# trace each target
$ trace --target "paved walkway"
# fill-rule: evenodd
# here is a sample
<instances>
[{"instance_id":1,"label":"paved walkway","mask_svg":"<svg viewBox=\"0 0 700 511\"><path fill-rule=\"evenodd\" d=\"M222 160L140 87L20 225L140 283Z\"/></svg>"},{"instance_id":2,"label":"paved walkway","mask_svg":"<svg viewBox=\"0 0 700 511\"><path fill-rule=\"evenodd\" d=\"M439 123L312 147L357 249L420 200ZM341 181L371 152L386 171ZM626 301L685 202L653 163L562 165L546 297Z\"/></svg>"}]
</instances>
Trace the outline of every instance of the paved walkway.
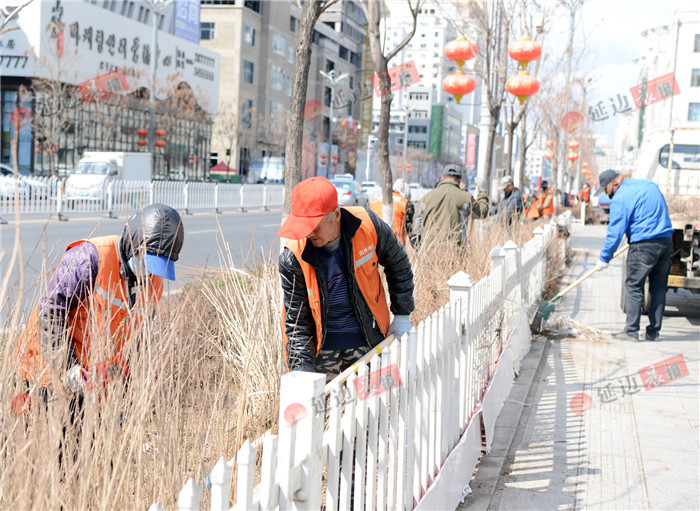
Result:
<instances>
[{"instance_id":1,"label":"paved walkway","mask_svg":"<svg viewBox=\"0 0 700 511\"><path fill-rule=\"evenodd\" d=\"M614 341L608 334L622 330L625 317L620 308L621 261L614 261L607 270L591 277L561 300L547 323L547 337L536 339L497 422L497 430L491 453L482 458L470 486L474 492L459 509L700 509L700 296L684 292L668 294L666 312L659 342ZM595 265L605 234L605 226L576 227L573 234L574 260L566 279L573 281Z\"/></svg>"}]
</instances>

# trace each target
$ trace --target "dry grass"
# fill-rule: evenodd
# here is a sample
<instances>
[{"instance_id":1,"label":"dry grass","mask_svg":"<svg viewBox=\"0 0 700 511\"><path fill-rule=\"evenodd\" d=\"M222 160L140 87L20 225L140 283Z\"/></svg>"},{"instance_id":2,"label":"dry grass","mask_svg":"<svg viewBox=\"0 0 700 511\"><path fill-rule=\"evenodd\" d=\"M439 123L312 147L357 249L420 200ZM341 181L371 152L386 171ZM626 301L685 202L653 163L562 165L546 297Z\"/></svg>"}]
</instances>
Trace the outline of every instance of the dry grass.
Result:
<instances>
[{"instance_id":1,"label":"dry grass","mask_svg":"<svg viewBox=\"0 0 700 511\"><path fill-rule=\"evenodd\" d=\"M123 379L109 384L108 392L88 391L81 428L70 426L68 401L63 397L44 405L38 387L31 388L32 407L19 417L10 410L11 399L23 389L17 382L11 355L15 336L4 334L0 370L0 467L0 506L6 509L146 509L155 501L167 509L176 509L176 496L189 476L200 485L222 453L231 459L246 438L252 440L277 423L279 377L284 370L281 354L279 279L276 260L266 257L246 273L225 269L162 301L155 321L130 344L128 356L131 373L127 388ZM495 223L475 222L467 249L438 243L409 252L415 275L417 309L413 316L414 325L448 301L449 291L445 281L458 270L464 270L476 281L490 272L490 249L512 238L520 245L531 238L535 223L517 227L511 232Z\"/></svg>"}]
</instances>

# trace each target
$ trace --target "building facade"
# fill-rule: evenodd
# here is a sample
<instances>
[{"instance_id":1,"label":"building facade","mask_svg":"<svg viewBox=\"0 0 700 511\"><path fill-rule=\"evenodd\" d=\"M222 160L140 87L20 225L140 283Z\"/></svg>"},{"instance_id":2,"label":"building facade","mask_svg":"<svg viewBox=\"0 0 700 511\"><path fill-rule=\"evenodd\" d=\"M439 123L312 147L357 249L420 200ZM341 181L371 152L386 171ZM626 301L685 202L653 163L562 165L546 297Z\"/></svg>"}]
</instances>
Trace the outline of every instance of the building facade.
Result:
<instances>
[{"instance_id":1,"label":"building facade","mask_svg":"<svg viewBox=\"0 0 700 511\"><path fill-rule=\"evenodd\" d=\"M220 87L221 113L215 121L212 145L213 156L246 175L253 161L263 158L284 156L287 114L289 108L294 74L295 52L300 16L296 1L203 0L201 17L202 45L221 54L222 81ZM309 75L307 102L304 106L304 176L332 174L344 170L354 170L357 144L357 120L361 113L365 30L366 24L362 10L356 1L342 0L331 7L316 24ZM333 148L328 143L331 128L333 132Z\"/></svg>"},{"instance_id":2,"label":"building facade","mask_svg":"<svg viewBox=\"0 0 700 511\"><path fill-rule=\"evenodd\" d=\"M154 12L149 2L115 1L30 2L9 24L16 29L0 36L1 63L2 137L0 145L0 161L12 163L11 144L18 128L18 165L39 174L68 173L86 151L148 151L138 130L150 130L150 110L154 113L154 132L162 133L163 147L154 147L155 177L201 179L208 175L211 131L210 115L216 112L218 103L219 56L193 42L198 39L199 6L196 0L177 0L160 12ZM8 16L13 8L3 2L3 14Z\"/></svg>"}]
</instances>

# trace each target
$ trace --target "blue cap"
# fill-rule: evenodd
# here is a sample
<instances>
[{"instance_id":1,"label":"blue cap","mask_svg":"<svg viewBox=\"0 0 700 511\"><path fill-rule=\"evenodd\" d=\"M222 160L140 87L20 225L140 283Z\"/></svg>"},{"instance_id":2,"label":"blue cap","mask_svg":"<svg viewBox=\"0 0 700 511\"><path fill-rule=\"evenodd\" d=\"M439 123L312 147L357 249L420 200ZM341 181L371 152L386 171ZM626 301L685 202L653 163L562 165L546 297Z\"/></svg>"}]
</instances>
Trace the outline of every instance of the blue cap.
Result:
<instances>
[{"instance_id":1,"label":"blue cap","mask_svg":"<svg viewBox=\"0 0 700 511\"><path fill-rule=\"evenodd\" d=\"M175 275L175 270L174 261L164 256L160 256L152 253L146 253L146 266L149 273L171 280L176 280Z\"/></svg>"}]
</instances>

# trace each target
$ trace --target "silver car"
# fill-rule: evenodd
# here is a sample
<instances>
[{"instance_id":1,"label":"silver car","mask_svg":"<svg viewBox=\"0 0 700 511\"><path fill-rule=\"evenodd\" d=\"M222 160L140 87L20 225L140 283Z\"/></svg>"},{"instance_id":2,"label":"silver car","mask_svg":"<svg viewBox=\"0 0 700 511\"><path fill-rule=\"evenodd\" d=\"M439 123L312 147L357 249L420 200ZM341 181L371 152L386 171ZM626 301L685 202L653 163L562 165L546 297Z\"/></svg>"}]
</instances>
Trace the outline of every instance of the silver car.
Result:
<instances>
[{"instance_id":1,"label":"silver car","mask_svg":"<svg viewBox=\"0 0 700 511\"><path fill-rule=\"evenodd\" d=\"M368 196L358 180L340 179L335 178L331 181L336 188L338 195L338 204L341 206L356 206L367 207L369 201Z\"/></svg>"}]
</instances>

